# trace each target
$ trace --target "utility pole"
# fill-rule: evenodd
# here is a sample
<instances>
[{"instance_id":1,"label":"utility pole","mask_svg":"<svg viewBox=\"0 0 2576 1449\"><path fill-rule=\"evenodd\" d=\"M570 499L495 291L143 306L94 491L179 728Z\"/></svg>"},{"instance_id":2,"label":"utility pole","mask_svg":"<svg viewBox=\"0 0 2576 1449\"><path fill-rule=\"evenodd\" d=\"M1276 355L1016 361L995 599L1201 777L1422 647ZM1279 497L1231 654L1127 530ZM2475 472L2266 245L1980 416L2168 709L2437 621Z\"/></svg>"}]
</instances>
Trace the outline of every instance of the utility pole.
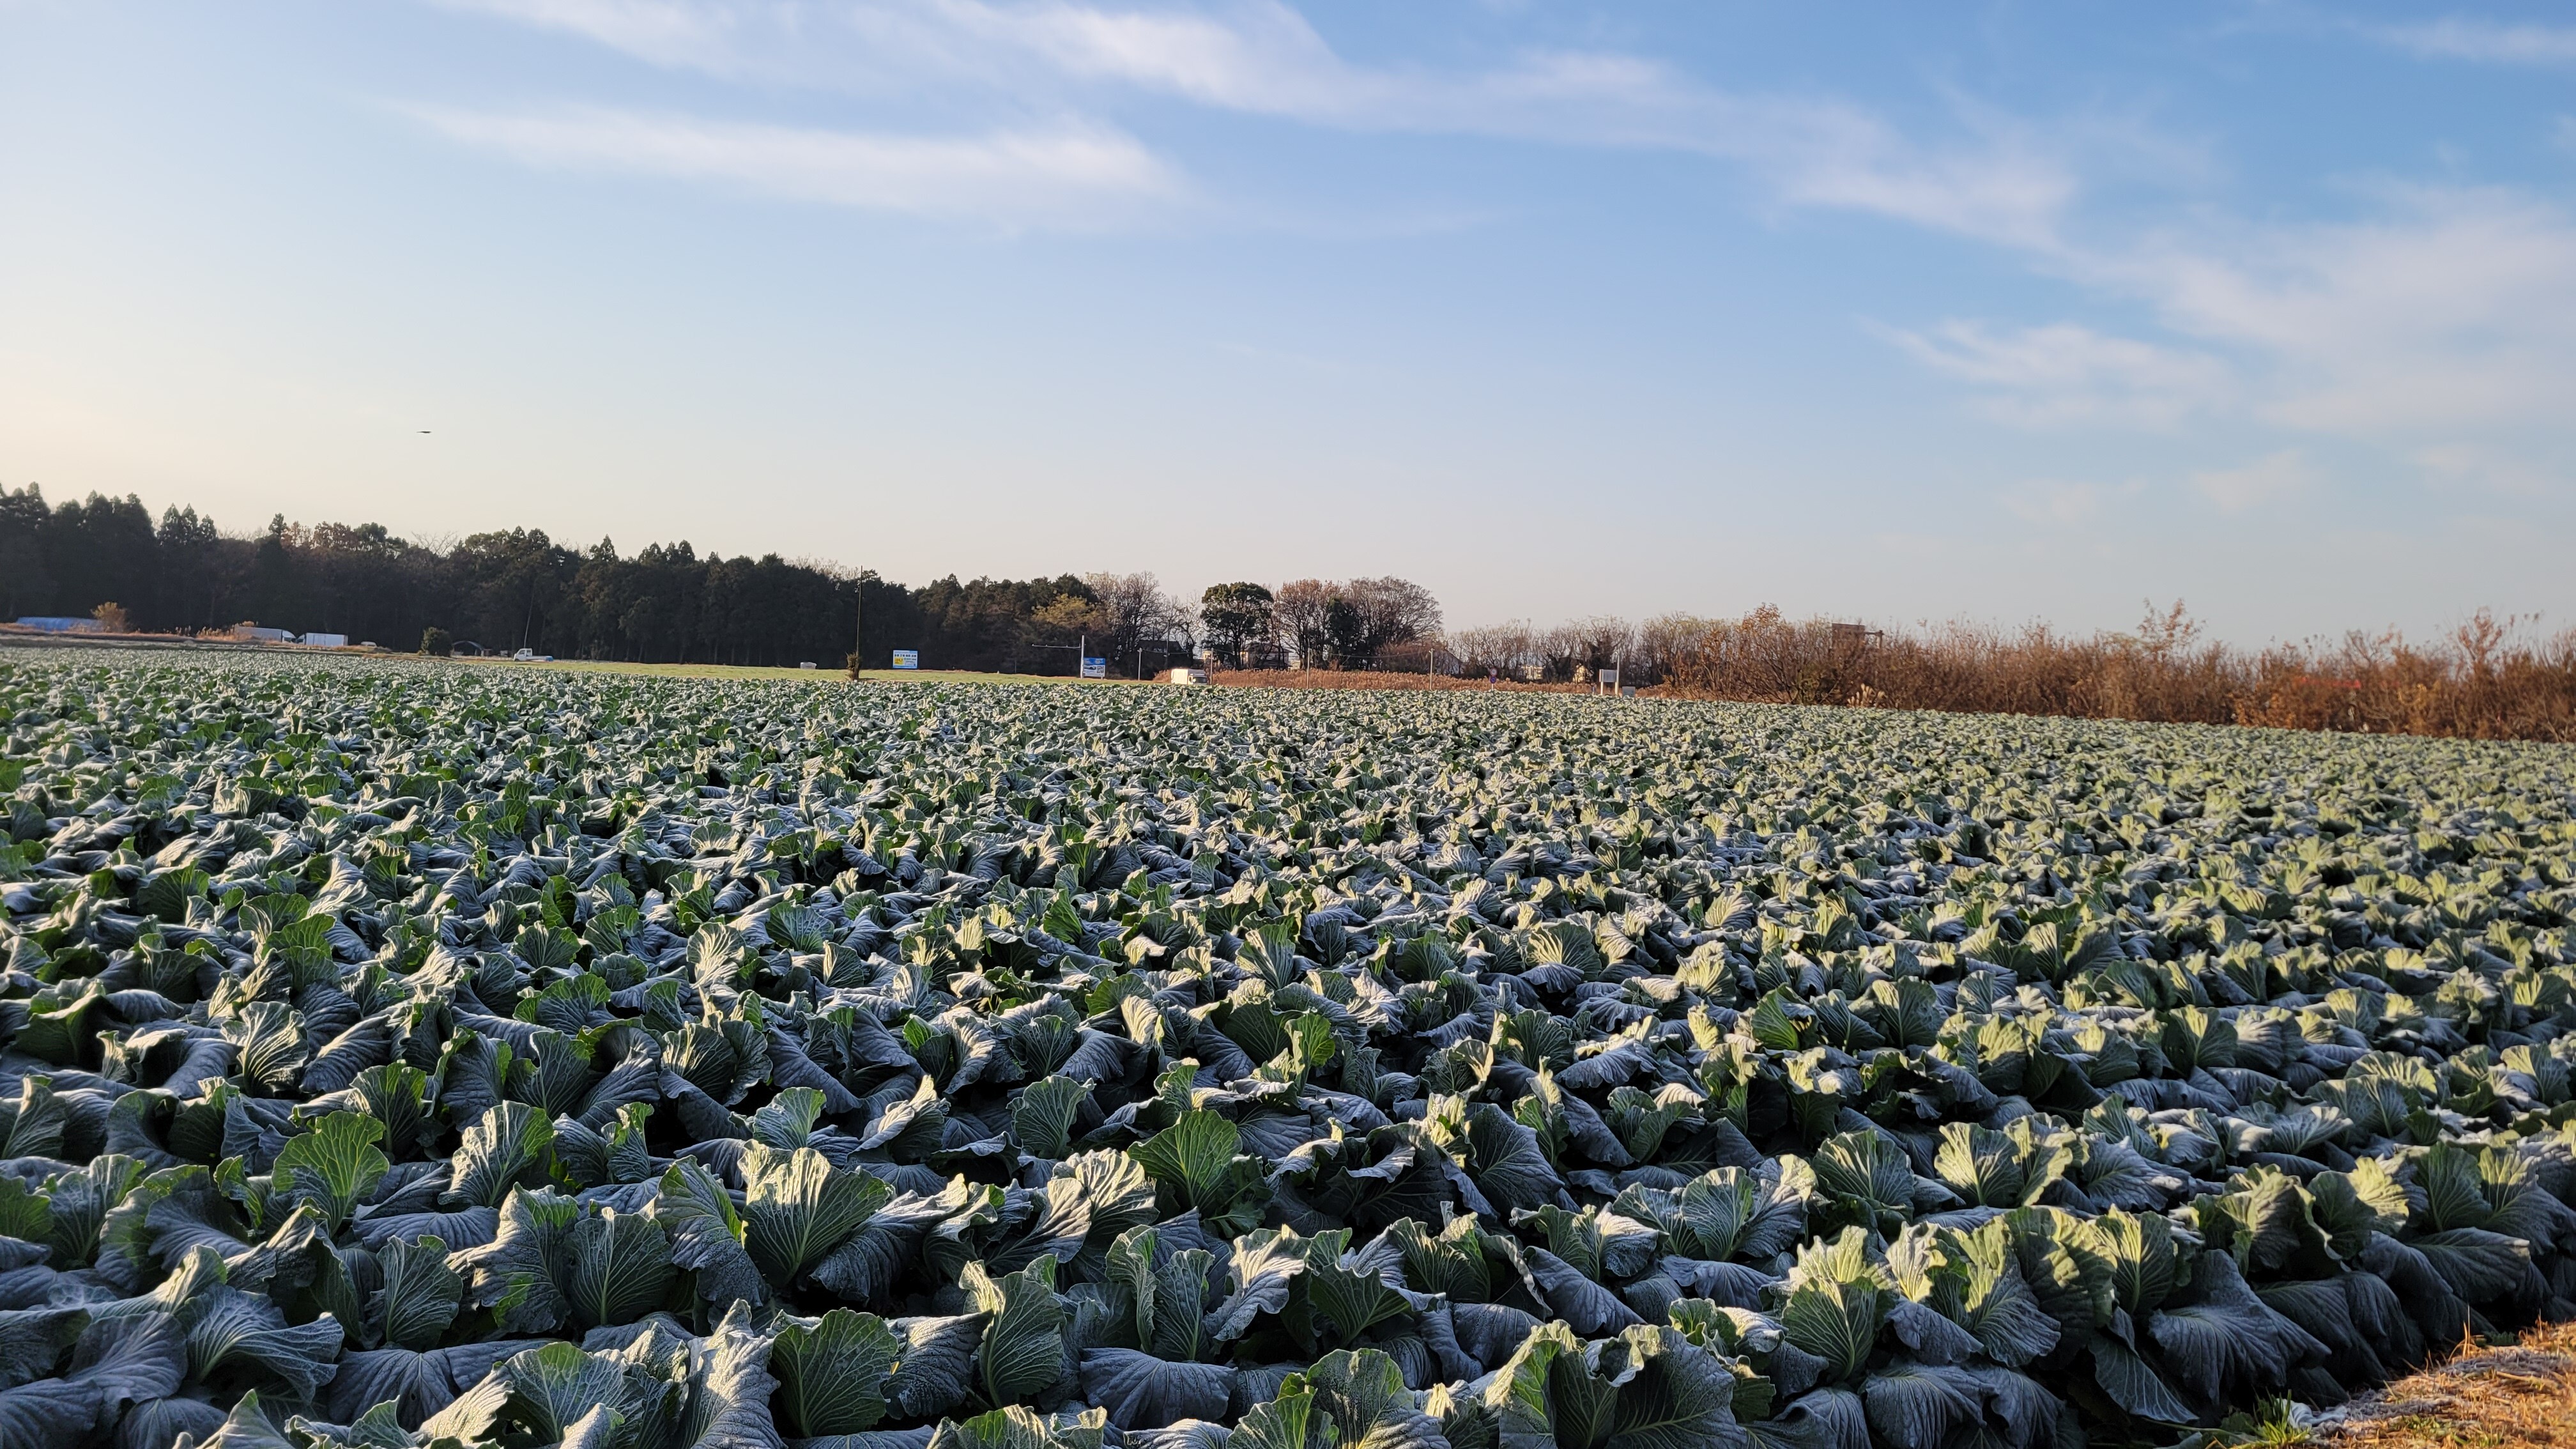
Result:
<instances>
[{"instance_id":1,"label":"utility pole","mask_svg":"<svg viewBox=\"0 0 2576 1449\"><path fill-rule=\"evenodd\" d=\"M863 671L864 665L864 589L865 571L861 570L854 582L854 638L853 661L854 671ZM854 672L854 677L861 677L858 673Z\"/></svg>"}]
</instances>

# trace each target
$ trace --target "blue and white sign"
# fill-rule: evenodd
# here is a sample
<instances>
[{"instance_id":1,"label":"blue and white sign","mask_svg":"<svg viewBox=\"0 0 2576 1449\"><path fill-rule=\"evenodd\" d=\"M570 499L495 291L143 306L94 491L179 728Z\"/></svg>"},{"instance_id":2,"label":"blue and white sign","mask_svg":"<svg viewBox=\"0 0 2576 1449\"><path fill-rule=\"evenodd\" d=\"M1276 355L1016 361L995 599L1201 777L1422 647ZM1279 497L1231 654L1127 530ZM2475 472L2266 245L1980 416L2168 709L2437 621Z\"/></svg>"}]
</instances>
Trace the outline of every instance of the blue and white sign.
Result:
<instances>
[{"instance_id":1,"label":"blue and white sign","mask_svg":"<svg viewBox=\"0 0 2576 1449\"><path fill-rule=\"evenodd\" d=\"M896 670L919 670L919 652L915 650L895 650L892 654L892 668Z\"/></svg>"},{"instance_id":2,"label":"blue and white sign","mask_svg":"<svg viewBox=\"0 0 2576 1449\"><path fill-rule=\"evenodd\" d=\"M1084 657L1081 662L1081 678L1102 679L1107 678L1107 661L1105 657Z\"/></svg>"}]
</instances>

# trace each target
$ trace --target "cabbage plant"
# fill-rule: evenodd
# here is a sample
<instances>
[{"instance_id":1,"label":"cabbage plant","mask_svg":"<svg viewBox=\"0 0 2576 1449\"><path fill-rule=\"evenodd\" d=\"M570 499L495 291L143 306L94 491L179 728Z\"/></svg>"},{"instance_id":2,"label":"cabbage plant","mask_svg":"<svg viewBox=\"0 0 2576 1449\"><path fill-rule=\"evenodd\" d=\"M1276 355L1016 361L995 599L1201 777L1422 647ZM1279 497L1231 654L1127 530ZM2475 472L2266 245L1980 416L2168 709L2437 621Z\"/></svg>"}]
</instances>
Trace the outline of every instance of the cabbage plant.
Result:
<instances>
[{"instance_id":1,"label":"cabbage plant","mask_svg":"<svg viewBox=\"0 0 2576 1449\"><path fill-rule=\"evenodd\" d=\"M704 681L519 673L406 661L277 662L50 651L0 659L0 1443L31 1446L971 1449L1992 1449L2173 1438L2270 1397L2328 1405L2468 1336L2576 1313L2576 787L2566 747L1527 696Z\"/></svg>"}]
</instances>

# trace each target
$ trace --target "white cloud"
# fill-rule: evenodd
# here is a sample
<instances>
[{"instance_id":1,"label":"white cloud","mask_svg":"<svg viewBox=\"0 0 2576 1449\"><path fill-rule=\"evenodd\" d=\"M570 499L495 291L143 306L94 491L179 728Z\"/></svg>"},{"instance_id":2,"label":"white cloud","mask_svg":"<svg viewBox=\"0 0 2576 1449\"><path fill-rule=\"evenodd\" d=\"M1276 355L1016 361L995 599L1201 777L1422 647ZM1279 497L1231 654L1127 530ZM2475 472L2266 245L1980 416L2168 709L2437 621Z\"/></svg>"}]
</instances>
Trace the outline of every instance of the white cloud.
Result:
<instances>
[{"instance_id":1,"label":"white cloud","mask_svg":"<svg viewBox=\"0 0 2576 1449\"><path fill-rule=\"evenodd\" d=\"M1470 74L1355 66L1342 59L1296 10L1278 0L1242 0L1218 13L1185 9L1110 9L1055 0L1011 8L975 0L949 0L938 8L995 44L1022 44L1066 76L1118 81L1213 107L1360 130L1492 136L1562 144L1692 152L1748 164L1789 204L1870 213L1950 232L2025 245L2045 245L2076 189L2072 167L2030 128L1982 116L1962 144L1933 144L1909 137L1864 110L1830 99L1731 93L1704 86L1657 61L1609 51L1529 51L1508 66Z\"/></svg>"},{"instance_id":2,"label":"white cloud","mask_svg":"<svg viewBox=\"0 0 2576 1449\"><path fill-rule=\"evenodd\" d=\"M1482 136L1554 145L1660 150L1722 159L1750 173L1779 205L1865 214L2002 246L2036 271L2154 314L2163 334L2120 337L2070 321L2028 327L1957 321L1890 334L1923 365L1974 388L1981 410L2020 425L2164 426L2222 409L2298 432L2423 444L2465 428L2576 417L2576 222L2558 204L2512 189L2382 187L2360 193L2357 220L2251 222L2212 208L2171 210L2163 229L2107 234L2086 192L2126 173L2189 183L2200 169L2190 150L2141 126L2077 118L2041 124L1956 103L1948 123L1927 135L1833 97L1730 93L1648 58L1602 50L1533 50L1481 70L1356 63L1283 0L439 0L616 48L651 63L749 80L820 87L908 115L962 115L969 140L838 134L603 111L462 118L449 131L533 160L734 181L770 192L934 214L1089 220L1179 191L1179 178L1129 133L1092 120L1029 127L1028 116L1097 116L1148 99L1351 131ZM2452 18L2385 33L2423 54L2538 61L2576 53L2576 29Z\"/></svg>"},{"instance_id":3,"label":"white cloud","mask_svg":"<svg viewBox=\"0 0 2576 1449\"><path fill-rule=\"evenodd\" d=\"M2528 500L2567 496L2569 490L2569 474L2493 446L2471 443L2449 443L2418 449L2412 457L2430 485L2443 490L2462 490Z\"/></svg>"},{"instance_id":4,"label":"white cloud","mask_svg":"<svg viewBox=\"0 0 2576 1449\"><path fill-rule=\"evenodd\" d=\"M1068 77L1118 82L1224 109L1339 123L1386 115L1407 99L1399 78L1347 67L1298 12L1276 3L1242 5L1226 20L1190 10L1116 10L1054 1L1014 7L954 0L931 11L959 32L984 44L1017 51Z\"/></svg>"},{"instance_id":5,"label":"white cloud","mask_svg":"<svg viewBox=\"0 0 2576 1449\"><path fill-rule=\"evenodd\" d=\"M2378 215L2362 221L2238 229L2160 241L2131 255L2097 261L2100 279L2150 299L2177 333L2242 349L2270 369L2257 393L2257 411L2281 425L2354 437L2530 419L2564 419L2576 405L2576 222L2554 204L2498 188L2391 191Z\"/></svg>"},{"instance_id":6,"label":"white cloud","mask_svg":"<svg viewBox=\"0 0 2576 1449\"><path fill-rule=\"evenodd\" d=\"M1209 4L1094 5L1068 0L628 0L436 0L440 4L585 38L654 64L738 78L809 85L879 98L933 94L944 104L1021 114L1034 104L1073 114L1139 94L1343 130L1485 136L1556 144L1688 152L1745 163L1788 205L1855 211L2018 246L2047 246L2076 189L2075 169L2045 133L1995 117L1980 117L1942 144L1907 135L1860 108L1821 98L1730 94L1701 84L1652 59L1606 51L1533 50L1500 67L1468 72L1355 65L1338 54L1296 8L1277 0Z\"/></svg>"},{"instance_id":7,"label":"white cloud","mask_svg":"<svg viewBox=\"0 0 2576 1449\"><path fill-rule=\"evenodd\" d=\"M2234 514L2309 492L2317 483L2315 472L2299 449L2279 451L2239 467L2192 473L2191 485L2226 513Z\"/></svg>"},{"instance_id":8,"label":"white cloud","mask_svg":"<svg viewBox=\"0 0 2576 1449\"><path fill-rule=\"evenodd\" d=\"M2069 323L2001 331L1974 321L1951 320L1927 332L1895 332L1897 343L1932 370L1987 391L1989 409L2007 420L2033 425L2105 422L2165 426L2222 403L2230 385L2230 367L2218 357L2104 334Z\"/></svg>"},{"instance_id":9,"label":"white cloud","mask_svg":"<svg viewBox=\"0 0 2576 1449\"><path fill-rule=\"evenodd\" d=\"M2383 41L2424 57L2510 64L2541 65L2576 64L2576 27L2508 23L2469 17L2452 17L2420 24L2377 28L2373 33Z\"/></svg>"},{"instance_id":10,"label":"white cloud","mask_svg":"<svg viewBox=\"0 0 2576 1449\"><path fill-rule=\"evenodd\" d=\"M1089 124L956 137L894 135L716 122L690 117L585 107L510 114L416 107L412 113L451 138L540 166L597 169L727 183L786 198L931 216L963 216L1026 223L1081 224L1105 220L1115 207L1170 198L1181 189L1177 174L1131 137Z\"/></svg>"},{"instance_id":11,"label":"white cloud","mask_svg":"<svg viewBox=\"0 0 2576 1449\"><path fill-rule=\"evenodd\" d=\"M2167 424L2196 413L2223 409L2302 433L2405 444L2456 430L2523 424L2561 427L2576 414L2576 218L2554 203L2511 188L2381 188L2370 194L2370 215L2338 222L2250 224L2205 214L2134 244L2100 245L2079 241L2025 251L2035 269L2073 280L2107 298L2150 308L2169 339L2114 337L2069 322L2017 329L1959 320L1891 337L1931 370L1978 388L1985 411L2018 424Z\"/></svg>"},{"instance_id":12,"label":"white cloud","mask_svg":"<svg viewBox=\"0 0 2576 1449\"><path fill-rule=\"evenodd\" d=\"M802 5L764 0L432 0L444 8L492 15L532 27L575 35L657 64L726 73L741 67L740 45L747 33L791 25Z\"/></svg>"},{"instance_id":13,"label":"white cloud","mask_svg":"<svg viewBox=\"0 0 2576 1449\"><path fill-rule=\"evenodd\" d=\"M2115 499L2136 491L2134 487L2076 481L2034 480L2007 491L2001 500L2006 510L2027 522L2062 527L2085 523L2099 517Z\"/></svg>"}]
</instances>

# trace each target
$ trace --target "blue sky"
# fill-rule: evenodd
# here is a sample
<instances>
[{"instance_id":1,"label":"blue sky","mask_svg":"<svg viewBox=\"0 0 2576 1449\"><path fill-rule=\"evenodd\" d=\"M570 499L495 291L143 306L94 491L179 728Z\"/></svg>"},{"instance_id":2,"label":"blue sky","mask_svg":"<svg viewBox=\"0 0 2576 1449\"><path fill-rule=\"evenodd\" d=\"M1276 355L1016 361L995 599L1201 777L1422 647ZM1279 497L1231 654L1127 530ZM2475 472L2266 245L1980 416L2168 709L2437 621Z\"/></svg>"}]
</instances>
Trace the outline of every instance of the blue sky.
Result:
<instances>
[{"instance_id":1,"label":"blue sky","mask_svg":"<svg viewBox=\"0 0 2576 1449\"><path fill-rule=\"evenodd\" d=\"M223 524L370 519L428 538L524 521L572 542L670 540L863 564L896 578L1150 568L1171 585L1399 572L1434 588L1455 624L1676 610L2126 626L2147 599L2185 598L2219 635L2248 642L2390 626L2431 635L2481 606L2576 625L2576 6L2024 5L1064 0L290 0L234 5L0 0L0 480L209 506Z\"/></svg>"}]
</instances>

